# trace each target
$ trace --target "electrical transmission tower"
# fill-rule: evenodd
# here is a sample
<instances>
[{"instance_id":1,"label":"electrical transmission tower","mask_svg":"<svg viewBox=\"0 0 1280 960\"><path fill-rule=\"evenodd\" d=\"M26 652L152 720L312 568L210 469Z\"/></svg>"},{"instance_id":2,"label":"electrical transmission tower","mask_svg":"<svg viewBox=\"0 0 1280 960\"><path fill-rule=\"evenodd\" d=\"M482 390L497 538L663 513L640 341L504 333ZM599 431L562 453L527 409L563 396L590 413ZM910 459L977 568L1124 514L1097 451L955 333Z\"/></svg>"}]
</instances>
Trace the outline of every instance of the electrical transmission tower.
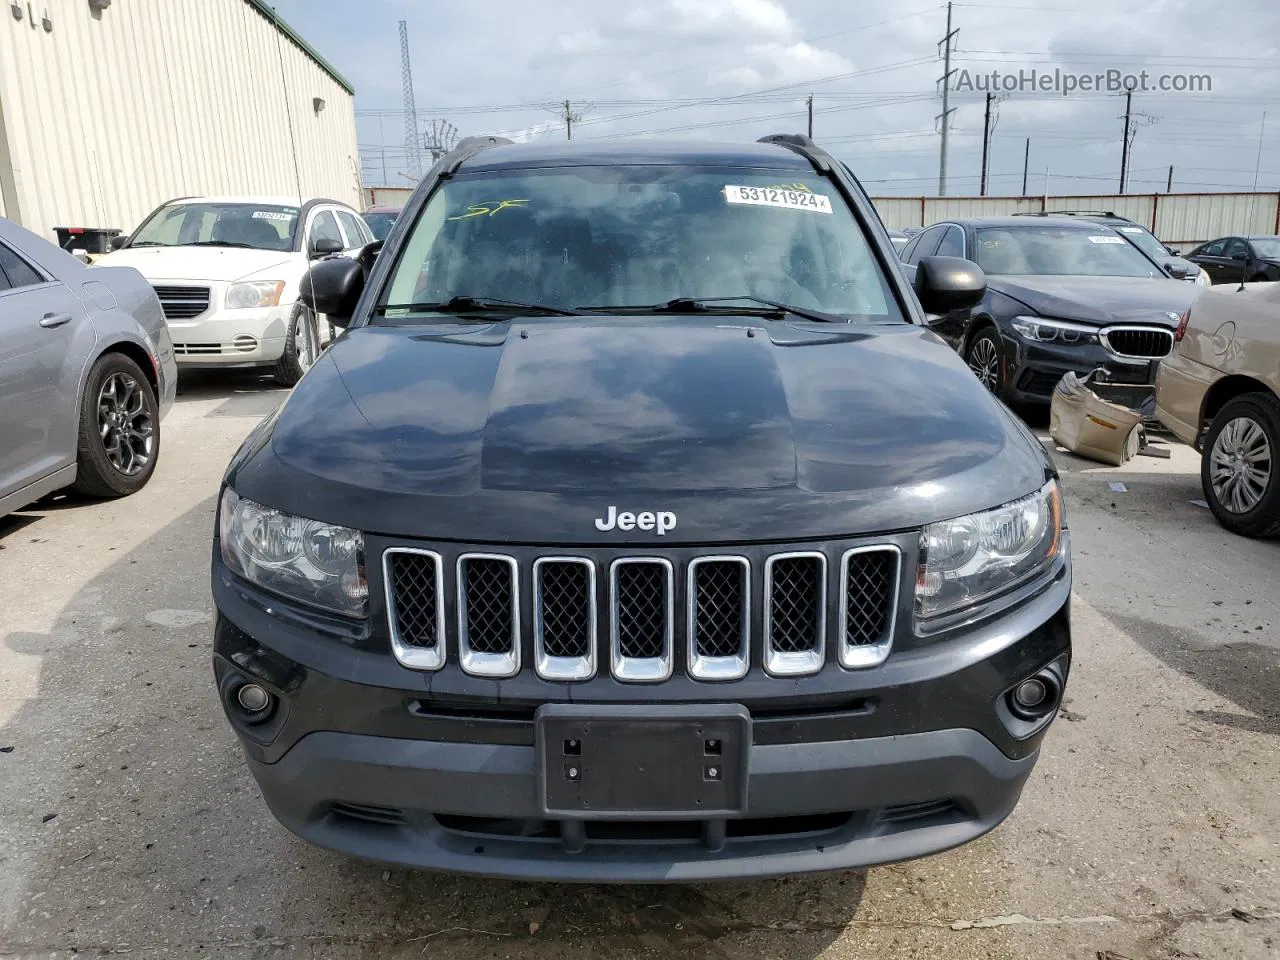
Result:
<instances>
[{"instance_id":1,"label":"electrical transmission tower","mask_svg":"<svg viewBox=\"0 0 1280 960\"><path fill-rule=\"evenodd\" d=\"M437 119L430 122L427 127L424 139L424 147L430 155L433 164L453 149L458 139L458 132L452 123L442 119Z\"/></svg>"},{"instance_id":2,"label":"electrical transmission tower","mask_svg":"<svg viewBox=\"0 0 1280 960\"><path fill-rule=\"evenodd\" d=\"M404 175L415 181L422 176L422 162L408 38L407 21L401 20L399 26L402 68L405 162L407 168Z\"/></svg>"}]
</instances>

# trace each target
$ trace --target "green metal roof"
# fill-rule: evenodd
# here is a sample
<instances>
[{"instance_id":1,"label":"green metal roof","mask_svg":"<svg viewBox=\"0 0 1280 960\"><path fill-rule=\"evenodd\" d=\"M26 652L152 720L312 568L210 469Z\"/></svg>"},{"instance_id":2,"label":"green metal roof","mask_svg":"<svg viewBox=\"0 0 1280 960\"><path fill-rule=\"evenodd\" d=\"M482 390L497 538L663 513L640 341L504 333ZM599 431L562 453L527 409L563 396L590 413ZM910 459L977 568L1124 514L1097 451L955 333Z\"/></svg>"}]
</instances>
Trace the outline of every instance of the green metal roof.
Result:
<instances>
[{"instance_id":1,"label":"green metal roof","mask_svg":"<svg viewBox=\"0 0 1280 960\"><path fill-rule=\"evenodd\" d=\"M343 76L286 22L279 15L274 8L264 0L247 0L245 1L269 21L275 25L277 29L341 86L345 91L354 96L354 86Z\"/></svg>"}]
</instances>

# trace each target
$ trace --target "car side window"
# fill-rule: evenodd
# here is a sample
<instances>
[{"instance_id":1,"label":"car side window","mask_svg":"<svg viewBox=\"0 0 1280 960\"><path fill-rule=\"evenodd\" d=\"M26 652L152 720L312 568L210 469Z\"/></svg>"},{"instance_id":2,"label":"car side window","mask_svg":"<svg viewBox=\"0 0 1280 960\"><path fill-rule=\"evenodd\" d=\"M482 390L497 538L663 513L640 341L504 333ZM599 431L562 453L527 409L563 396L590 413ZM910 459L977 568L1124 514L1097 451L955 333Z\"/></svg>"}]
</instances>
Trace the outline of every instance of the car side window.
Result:
<instances>
[{"instance_id":1,"label":"car side window","mask_svg":"<svg viewBox=\"0 0 1280 960\"><path fill-rule=\"evenodd\" d=\"M912 257L922 238L923 234L917 234L909 239L907 244L905 245L900 254L900 258L904 263L911 262L910 258Z\"/></svg>"},{"instance_id":2,"label":"car side window","mask_svg":"<svg viewBox=\"0 0 1280 960\"><path fill-rule=\"evenodd\" d=\"M330 239L341 243L345 249L346 245L339 227L338 222L332 211L325 209L316 213L312 223L308 240L308 248L314 248L316 242L322 239Z\"/></svg>"},{"instance_id":3,"label":"car side window","mask_svg":"<svg viewBox=\"0 0 1280 960\"><path fill-rule=\"evenodd\" d=\"M1248 246L1245 241L1239 238L1232 238L1227 242L1223 256L1230 258L1247 255L1248 251Z\"/></svg>"},{"instance_id":4,"label":"car side window","mask_svg":"<svg viewBox=\"0 0 1280 960\"><path fill-rule=\"evenodd\" d=\"M939 256L964 258L964 239L962 231L957 227L951 226L944 231L941 241L934 255Z\"/></svg>"},{"instance_id":5,"label":"car side window","mask_svg":"<svg viewBox=\"0 0 1280 960\"><path fill-rule=\"evenodd\" d=\"M1209 256L1222 256L1224 248L1227 242L1224 238L1207 244L1196 251L1196 255Z\"/></svg>"},{"instance_id":6,"label":"car side window","mask_svg":"<svg viewBox=\"0 0 1280 960\"><path fill-rule=\"evenodd\" d=\"M7 278L5 288L17 288L36 285L46 282L42 276L15 251L5 244L0 243L0 274Z\"/></svg>"},{"instance_id":7,"label":"car side window","mask_svg":"<svg viewBox=\"0 0 1280 960\"><path fill-rule=\"evenodd\" d=\"M941 227L932 227L919 237L919 242L915 250L909 258L904 258L906 262L914 265L922 258L934 255L945 228Z\"/></svg>"},{"instance_id":8,"label":"car side window","mask_svg":"<svg viewBox=\"0 0 1280 960\"><path fill-rule=\"evenodd\" d=\"M361 229L360 224L356 217L348 211L338 210L337 215L347 239L346 247L351 248L363 246L366 242L364 233Z\"/></svg>"}]
</instances>

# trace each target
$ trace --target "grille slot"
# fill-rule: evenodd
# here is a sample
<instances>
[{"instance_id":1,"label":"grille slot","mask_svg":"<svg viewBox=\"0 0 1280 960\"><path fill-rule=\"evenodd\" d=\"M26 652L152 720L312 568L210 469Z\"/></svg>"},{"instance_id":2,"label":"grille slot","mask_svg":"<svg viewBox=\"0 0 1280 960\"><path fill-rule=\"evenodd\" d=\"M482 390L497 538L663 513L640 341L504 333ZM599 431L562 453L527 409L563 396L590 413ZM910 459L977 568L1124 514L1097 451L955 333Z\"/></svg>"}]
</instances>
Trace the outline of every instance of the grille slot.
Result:
<instances>
[{"instance_id":1,"label":"grille slot","mask_svg":"<svg viewBox=\"0 0 1280 960\"><path fill-rule=\"evenodd\" d=\"M443 584L440 555L427 551L396 548L386 551L383 556L384 580L393 651L401 663L414 669L439 670L445 663Z\"/></svg>"},{"instance_id":2,"label":"grille slot","mask_svg":"<svg viewBox=\"0 0 1280 960\"><path fill-rule=\"evenodd\" d=\"M663 681L670 677L672 670L673 577L671 564L662 558L625 558L615 560L611 567L610 614L612 663L614 675L620 679L635 681Z\"/></svg>"},{"instance_id":3,"label":"grille slot","mask_svg":"<svg viewBox=\"0 0 1280 960\"><path fill-rule=\"evenodd\" d=\"M592 677L596 670L596 611L594 562L584 558L546 557L535 561L533 581L536 668L539 675L549 680L584 680Z\"/></svg>"},{"instance_id":4,"label":"grille slot","mask_svg":"<svg viewBox=\"0 0 1280 960\"><path fill-rule=\"evenodd\" d=\"M826 596L826 558L823 553L776 554L767 559L765 575L765 668L771 675L792 676L814 673L820 670L825 658Z\"/></svg>"},{"instance_id":5,"label":"grille slot","mask_svg":"<svg viewBox=\"0 0 1280 960\"><path fill-rule=\"evenodd\" d=\"M1172 331L1156 327L1115 327L1103 331L1104 343L1117 356L1148 359L1161 359L1171 354L1174 344L1174 337Z\"/></svg>"},{"instance_id":6,"label":"grille slot","mask_svg":"<svg viewBox=\"0 0 1280 960\"><path fill-rule=\"evenodd\" d=\"M341 802L332 805L331 813L337 816L352 820L387 826L399 826L405 824L406 818L402 809L372 805Z\"/></svg>"},{"instance_id":7,"label":"grille slot","mask_svg":"<svg viewBox=\"0 0 1280 960\"><path fill-rule=\"evenodd\" d=\"M220 355L223 351L222 344L218 343L174 343L174 349L175 355L193 356L198 355Z\"/></svg>"},{"instance_id":8,"label":"grille slot","mask_svg":"<svg viewBox=\"0 0 1280 960\"><path fill-rule=\"evenodd\" d=\"M839 660L843 667L853 668L877 666L888 657L892 644L900 576L901 554L896 547L878 545L850 550L842 557Z\"/></svg>"},{"instance_id":9,"label":"grille slot","mask_svg":"<svg viewBox=\"0 0 1280 960\"><path fill-rule=\"evenodd\" d=\"M473 553L460 555L457 570L460 662L463 670L471 675L503 678L516 675L520 665L518 574L517 562L511 556Z\"/></svg>"},{"instance_id":10,"label":"grille slot","mask_svg":"<svg viewBox=\"0 0 1280 960\"><path fill-rule=\"evenodd\" d=\"M691 561L689 567L688 611L689 671L696 678L706 680L731 680L743 677L748 669L748 644L750 613L750 564L744 557L705 557Z\"/></svg>"},{"instance_id":11,"label":"grille slot","mask_svg":"<svg viewBox=\"0 0 1280 960\"><path fill-rule=\"evenodd\" d=\"M156 285L154 288L160 301L166 320L183 320L196 318L208 310L210 303L210 291L209 287L191 286Z\"/></svg>"}]
</instances>

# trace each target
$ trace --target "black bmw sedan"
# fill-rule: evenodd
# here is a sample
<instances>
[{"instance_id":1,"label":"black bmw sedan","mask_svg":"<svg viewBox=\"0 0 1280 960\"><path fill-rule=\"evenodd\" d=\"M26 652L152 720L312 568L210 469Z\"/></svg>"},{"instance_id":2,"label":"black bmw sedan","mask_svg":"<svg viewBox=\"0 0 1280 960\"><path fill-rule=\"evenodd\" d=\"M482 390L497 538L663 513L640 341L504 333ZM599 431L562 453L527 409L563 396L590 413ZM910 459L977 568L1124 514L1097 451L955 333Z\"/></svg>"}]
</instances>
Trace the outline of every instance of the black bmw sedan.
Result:
<instances>
[{"instance_id":1,"label":"black bmw sedan","mask_svg":"<svg viewBox=\"0 0 1280 960\"><path fill-rule=\"evenodd\" d=\"M979 306L933 318L933 330L953 344L986 387L1004 399L1025 404L1048 404L1056 384L1068 371L1084 375L1102 368L1106 382L1152 389L1158 362L1172 351L1177 323L1201 290L1198 286L1169 278L1159 265L1107 226L1070 219L1009 217L960 220L936 224L915 238L901 254L909 275L923 258L935 256L962 257L976 262L988 276L987 292ZM1135 407L1148 398L1144 389L1132 392Z\"/></svg>"}]
</instances>

